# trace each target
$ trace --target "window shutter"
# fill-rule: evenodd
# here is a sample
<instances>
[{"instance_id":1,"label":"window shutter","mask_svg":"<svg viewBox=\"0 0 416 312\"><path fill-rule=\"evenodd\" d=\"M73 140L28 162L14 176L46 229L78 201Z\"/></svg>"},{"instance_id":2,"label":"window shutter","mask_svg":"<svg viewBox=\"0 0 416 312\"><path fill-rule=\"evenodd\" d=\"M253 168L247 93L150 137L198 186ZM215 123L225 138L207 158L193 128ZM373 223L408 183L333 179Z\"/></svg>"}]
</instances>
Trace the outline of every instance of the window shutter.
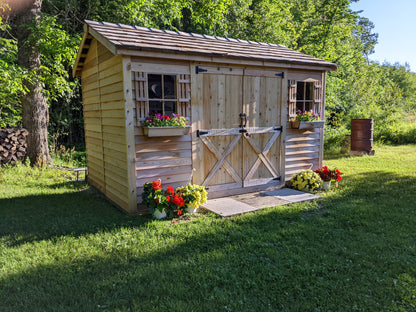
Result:
<instances>
[{"instance_id":1,"label":"window shutter","mask_svg":"<svg viewBox=\"0 0 416 312\"><path fill-rule=\"evenodd\" d=\"M181 75L177 75L177 92L178 102L177 113L182 116L187 118L191 117L190 114L191 110L190 109L190 100L191 96L190 87L190 75L186 74L179 74Z\"/></svg>"},{"instance_id":2,"label":"window shutter","mask_svg":"<svg viewBox=\"0 0 416 312\"><path fill-rule=\"evenodd\" d=\"M297 87L296 80L289 80L288 83L288 89L289 87L288 96L288 114L289 120L292 119L294 119L296 116L296 103Z\"/></svg>"},{"instance_id":3,"label":"window shutter","mask_svg":"<svg viewBox=\"0 0 416 312\"><path fill-rule=\"evenodd\" d=\"M149 111L148 96L147 73L141 72L132 72L133 86L133 90L132 94L135 105L136 115L136 120L140 121L144 120L147 115Z\"/></svg>"},{"instance_id":4,"label":"window shutter","mask_svg":"<svg viewBox=\"0 0 416 312\"><path fill-rule=\"evenodd\" d=\"M322 111L322 82L320 81L315 81L314 84L314 112L319 113L323 112Z\"/></svg>"}]
</instances>

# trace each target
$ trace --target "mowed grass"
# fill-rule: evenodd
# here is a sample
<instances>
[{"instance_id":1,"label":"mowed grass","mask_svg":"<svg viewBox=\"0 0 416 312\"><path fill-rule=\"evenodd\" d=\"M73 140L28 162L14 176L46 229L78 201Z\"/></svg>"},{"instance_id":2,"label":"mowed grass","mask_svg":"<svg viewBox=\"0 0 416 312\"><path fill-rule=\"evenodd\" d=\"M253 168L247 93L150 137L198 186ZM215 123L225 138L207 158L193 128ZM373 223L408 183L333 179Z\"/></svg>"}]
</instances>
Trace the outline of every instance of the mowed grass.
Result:
<instances>
[{"instance_id":1,"label":"mowed grass","mask_svg":"<svg viewBox=\"0 0 416 312\"><path fill-rule=\"evenodd\" d=\"M376 155L371 157L332 157L325 164L345 172L339 188L320 194L324 197L316 202L268 208L255 213L224 219L211 214L202 214L173 221L155 221L147 216L129 216L120 212L84 184L69 184L64 174L53 170L34 170L23 167L0 169L0 311L308 311L416 311L416 145L376 147Z\"/></svg>"}]
</instances>

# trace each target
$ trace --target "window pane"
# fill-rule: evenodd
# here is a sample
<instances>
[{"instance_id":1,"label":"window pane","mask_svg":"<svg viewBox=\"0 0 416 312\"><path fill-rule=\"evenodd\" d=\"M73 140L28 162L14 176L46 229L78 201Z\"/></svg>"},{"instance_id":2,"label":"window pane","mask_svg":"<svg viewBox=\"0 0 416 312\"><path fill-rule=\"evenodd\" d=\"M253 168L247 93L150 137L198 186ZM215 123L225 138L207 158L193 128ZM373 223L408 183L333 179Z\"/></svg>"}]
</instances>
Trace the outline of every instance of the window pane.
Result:
<instances>
[{"instance_id":1,"label":"window pane","mask_svg":"<svg viewBox=\"0 0 416 312\"><path fill-rule=\"evenodd\" d=\"M149 114L159 113L163 113L162 106L162 102L160 101L149 101Z\"/></svg>"},{"instance_id":2,"label":"window pane","mask_svg":"<svg viewBox=\"0 0 416 312\"><path fill-rule=\"evenodd\" d=\"M312 82L306 82L306 96L305 100L313 100L313 87L314 83Z\"/></svg>"},{"instance_id":3,"label":"window pane","mask_svg":"<svg viewBox=\"0 0 416 312\"><path fill-rule=\"evenodd\" d=\"M296 99L297 101L302 100L304 100L304 87L305 83L303 82L297 82L297 92Z\"/></svg>"},{"instance_id":4,"label":"window pane","mask_svg":"<svg viewBox=\"0 0 416 312\"><path fill-rule=\"evenodd\" d=\"M165 114L171 116L174 112L175 114L176 108L176 101L166 101L164 104Z\"/></svg>"},{"instance_id":5,"label":"window pane","mask_svg":"<svg viewBox=\"0 0 416 312\"><path fill-rule=\"evenodd\" d=\"M305 103L305 111L310 111L311 109L311 105L310 104L312 103Z\"/></svg>"},{"instance_id":6,"label":"window pane","mask_svg":"<svg viewBox=\"0 0 416 312\"><path fill-rule=\"evenodd\" d=\"M303 111L304 110L303 106L303 102L297 102L296 105L296 111L300 110Z\"/></svg>"},{"instance_id":7,"label":"window pane","mask_svg":"<svg viewBox=\"0 0 416 312\"><path fill-rule=\"evenodd\" d=\"M162 75L158 75L150 74L148 76L148 94L150 99L153 98L163 99L162 98L162 83L161 78L162 80Z\"/></svg>"},{"instance_id":8,"label":"window pane","mask_svg":"<svg viewBox=\"0 0 416 312\"><path fill-rule=\"evenodd\" d=\"M164 99L174 99L176 98L175 93L175 76L173 75L165 75L163 76L164 82Z\"/></svg>"}]
</instances>

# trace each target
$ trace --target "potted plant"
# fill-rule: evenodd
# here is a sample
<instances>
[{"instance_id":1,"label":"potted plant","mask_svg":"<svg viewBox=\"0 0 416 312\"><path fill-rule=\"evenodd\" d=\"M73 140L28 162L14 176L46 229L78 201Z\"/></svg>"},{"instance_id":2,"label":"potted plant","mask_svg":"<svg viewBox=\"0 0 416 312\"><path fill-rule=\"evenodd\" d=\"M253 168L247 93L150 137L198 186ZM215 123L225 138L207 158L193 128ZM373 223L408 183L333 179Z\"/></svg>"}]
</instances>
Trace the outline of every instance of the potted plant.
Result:
<instances>
[{"instance_id":1,"label":"potted plant","mask_svg":"<svg viewBox=\"0 0 416 312\"><path fill-rule=\"evenodd\" d=\"M184 198L185 202L185 211L188 213L192 213L196 212L196 211L201 204L204 204L207 200L207 192L204 186L188 184L188 185L181 187L177 188L176 191L179 194Z\"/></svg>"},{"instance_id":2,"label":"potted plant","mask_svg":"<svg viewBox=\"0 0 416 312\"><path fill-rule=\"evenodd\" d=\"M162 219L166 217L172 217L176 215L178 216L182 214L185 203L183 197L175 193L174 189L169 185L165 191L162 188L161 180L156 180L152 182L143 184L144 190L142 196L143 204L147 206L152 214L156 219Z\"/></svg>"},{"instance_id":3,"label":"potted plant","mask_svg":"<svg viewBox=\"0 0 416 312\"><path fill-rule=\"evenodd\" d=\"M321 117L320 113L316 114L313 110L307 111L303 111L299 110L296 112L296 116L295 119L291 120L291 127L295 129L308 129L319 128L323 128L324 124L324 121L321 121L320 118Z\"/></svg>"},{"instance_id":4,"label":"potted plant","mask_svg":"<svg viewBox=\"0 0 416 312\"><path fill-rule=\"evenodd\" d=\"M186 121L184 117L174 113L170 116L159 113L151 113L145 120L143 126L143 134L149 137L172 136L179 136L188 134L190 127L186 125Z\"/></svg>"},{"instance_id":5,"label":"potted plant","mask_svg":"<svg viewBox=\"0 0 416 312\"><path fill-rule=\"evenodd\" d=\"M292 187L298 190L302 191L313 192L318 190L322 185L322 180L318 174L311 170L304 170L294 175L293 176L290 181L292 185Z\"/></svg>"},{"instance_id":6,"label":"potted plant","mask_svg":"<svg viewBox=\"0 0 416 312\"><path fill-rule=\"evenodd\" d=\"M342 180L342 176L341 178L342 173L336 168L332 169L332 170L327 167L328 166L324 166L321 168L314 171L319 175L323 182L322 189L325 190L329 190L331 183L332 180L336 181L336 182L338 186L338 182Z\"/></svg>"}]
</instances>

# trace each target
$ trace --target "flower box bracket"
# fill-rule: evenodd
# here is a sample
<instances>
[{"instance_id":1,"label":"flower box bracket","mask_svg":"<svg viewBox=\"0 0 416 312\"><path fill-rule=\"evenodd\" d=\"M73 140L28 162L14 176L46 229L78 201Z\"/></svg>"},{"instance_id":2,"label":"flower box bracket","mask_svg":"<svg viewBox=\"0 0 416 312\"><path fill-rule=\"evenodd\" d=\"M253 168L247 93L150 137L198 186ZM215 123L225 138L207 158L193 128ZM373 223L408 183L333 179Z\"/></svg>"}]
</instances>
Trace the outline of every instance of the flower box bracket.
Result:
<instances>
[{"instance_id":1,"label":"flower box bracket","mask_svg":"<svg viewBox=\"0 0 416 312\"><path fill-rule=\"evenodd\" d=\"M324 126L324 121L291 121L291 128L296 129L308 129L319 128L323 128Z\"/></svg>"},{"instance_id":2,"label":"flower box bracket","mask_svg":"<svg viewBox=\"0 0 416 312\"><path fill-rule=\"evenodd\" d=\"M157 137L176 136L181 136L189 134L190 129L190 125L185 127L143 127L143 135L149 137Z\"/></svg>"}]
</instances>

